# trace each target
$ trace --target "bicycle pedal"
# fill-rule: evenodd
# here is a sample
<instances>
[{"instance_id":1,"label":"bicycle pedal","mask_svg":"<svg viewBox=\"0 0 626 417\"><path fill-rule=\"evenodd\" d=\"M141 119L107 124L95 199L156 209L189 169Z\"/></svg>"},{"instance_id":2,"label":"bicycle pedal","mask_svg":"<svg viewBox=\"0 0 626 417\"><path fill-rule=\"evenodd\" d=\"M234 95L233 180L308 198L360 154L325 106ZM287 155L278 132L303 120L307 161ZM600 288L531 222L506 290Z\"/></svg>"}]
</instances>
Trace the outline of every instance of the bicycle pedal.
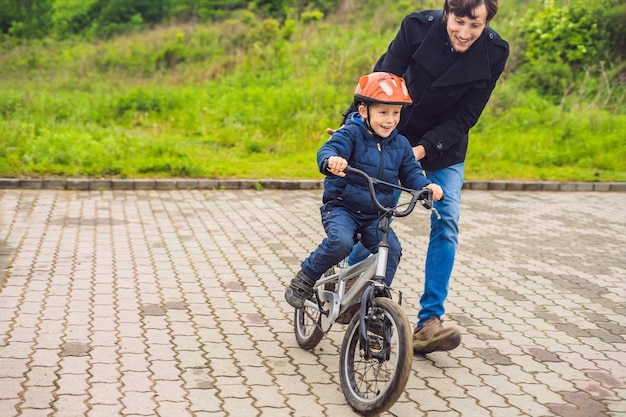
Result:
<instances>
[{"instance_id":1,"label":"bicycle pedal","mask_svg":"<svg viewBox=\"0 0 626 417\"><path fill-rule=\"evenodd\" d=\"M382 337L375 336L372 336L368 337L368 344L371 350L372 349L378 350L382 349L383 345L384 345L384 341Z\"/></svg>"}]
</instances>

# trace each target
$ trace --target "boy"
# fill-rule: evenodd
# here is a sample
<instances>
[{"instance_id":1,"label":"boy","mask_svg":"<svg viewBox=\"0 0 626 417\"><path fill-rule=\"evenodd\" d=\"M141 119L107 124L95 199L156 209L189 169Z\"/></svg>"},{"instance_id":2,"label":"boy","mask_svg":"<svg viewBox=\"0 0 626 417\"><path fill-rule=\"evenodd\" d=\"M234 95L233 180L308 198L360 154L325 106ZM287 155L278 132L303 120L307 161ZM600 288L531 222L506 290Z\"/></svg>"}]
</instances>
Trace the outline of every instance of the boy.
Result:
<instances>
[{"instance_id":1,"label":"boy","mask_svg":"<svg viewBox=\"0 0 626 417\"><path fill-rule=\"evenodd\" d=\"M354 97L358 111L348 116L345 127L337 131L318 151L317 160L321 172L326 175L321 212L322 220L327 236L312 254L302 262L300 270L285 291L285 300L295 308L302 308L305 302L313 293L313 286L326 270L336 264L350 253L354 244L354 237L357 232L361 233L363 245L372 252L376 252L378 241L377 229L379 214L372 203L364 182L354 178L347 180L344 170L348 164L381 180L396 184L400 182L404 187L416 189L426 187L431 189L435 200L441 199L443 195L441 187L430 182L424 174L407 139L396 131L402 107L412 103L405 82L401 77L385 72L376 72L360 78ZM390 286L401 256L401 245L395 233L389 229L389 252L385 283ZM394 206L396 199L392 188L381 186L376 189L379 201L385 206ZM328 172L323 172L325 165Z\"/></svg>"}]
</instances>

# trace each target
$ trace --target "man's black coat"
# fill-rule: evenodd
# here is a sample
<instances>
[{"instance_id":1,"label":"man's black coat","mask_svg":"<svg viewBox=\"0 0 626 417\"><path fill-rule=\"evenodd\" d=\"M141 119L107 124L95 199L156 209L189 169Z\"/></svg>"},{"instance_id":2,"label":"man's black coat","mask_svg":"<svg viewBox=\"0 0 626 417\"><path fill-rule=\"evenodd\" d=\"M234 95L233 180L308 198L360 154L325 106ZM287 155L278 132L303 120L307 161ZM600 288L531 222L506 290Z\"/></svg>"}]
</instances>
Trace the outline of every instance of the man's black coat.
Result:
<instances>
[{"instance_id":1,"label":"man's black coat","mask_svg":"<svg viewBox=\"0 0 626 417\"><path fill-rule=\"evenodd\" d=\"M441 11L428 10L409 14L403 21L399 31L387 50L374 67L374 71L383 71L402 76L406 81L414 104L403 109L398 131L409 139L412 146L423 145L426 150L426 157L420 161L426 170L436 170L465 161L468 144L468 132L476 123L487 103L499 77L503 71L509 52L508 44L488 25L482 34L465 53L457 53L452 51L445 24Z\"/></svg>"}]
</instances>

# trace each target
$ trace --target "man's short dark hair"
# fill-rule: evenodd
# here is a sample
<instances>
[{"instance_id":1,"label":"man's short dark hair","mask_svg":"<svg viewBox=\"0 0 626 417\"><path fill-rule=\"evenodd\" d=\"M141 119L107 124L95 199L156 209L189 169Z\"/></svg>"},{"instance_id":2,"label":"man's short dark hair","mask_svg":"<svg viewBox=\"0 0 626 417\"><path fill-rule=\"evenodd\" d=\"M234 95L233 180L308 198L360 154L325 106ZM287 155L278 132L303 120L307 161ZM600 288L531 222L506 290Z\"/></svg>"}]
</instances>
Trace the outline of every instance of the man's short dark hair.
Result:
<instances>
[{"instance_id":1,"label":"man's short dark hair","mask_svg":"<svg viewBox=\"0 0 626 417\"><path fill-rule=\"evenodd\" d=\"M449 14L451 13L459 17L469 17L473 19L476 18L472 13L472 11L484 3L487 9L487 23L489 23L498 12L498 0L444 0L443 14L444 20L447 20Z\"/></svg>"}]
</instances>

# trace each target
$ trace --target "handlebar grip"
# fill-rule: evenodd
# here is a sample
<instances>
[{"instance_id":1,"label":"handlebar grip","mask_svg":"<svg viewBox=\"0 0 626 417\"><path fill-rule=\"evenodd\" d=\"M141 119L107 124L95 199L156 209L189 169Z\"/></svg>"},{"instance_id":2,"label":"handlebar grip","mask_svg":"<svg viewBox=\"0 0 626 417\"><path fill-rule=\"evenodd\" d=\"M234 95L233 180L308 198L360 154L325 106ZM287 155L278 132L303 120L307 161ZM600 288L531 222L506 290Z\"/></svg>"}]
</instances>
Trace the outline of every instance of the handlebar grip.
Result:
<instances>
[{"instance_id":1,"label":"handlebar grip","mask_svg":"<svg viewBox=\"0 0 626 417\"><path fill-rule=\"evenodd\" d=\"M322 172L328 171L326 172L332 173L328 168L329 162L328 164L328 159L325 159L322 164ZM347 174L354 171L353 170L349 165L348 165L347 165L343 172Z\"/></svg>"}]
</instances>

